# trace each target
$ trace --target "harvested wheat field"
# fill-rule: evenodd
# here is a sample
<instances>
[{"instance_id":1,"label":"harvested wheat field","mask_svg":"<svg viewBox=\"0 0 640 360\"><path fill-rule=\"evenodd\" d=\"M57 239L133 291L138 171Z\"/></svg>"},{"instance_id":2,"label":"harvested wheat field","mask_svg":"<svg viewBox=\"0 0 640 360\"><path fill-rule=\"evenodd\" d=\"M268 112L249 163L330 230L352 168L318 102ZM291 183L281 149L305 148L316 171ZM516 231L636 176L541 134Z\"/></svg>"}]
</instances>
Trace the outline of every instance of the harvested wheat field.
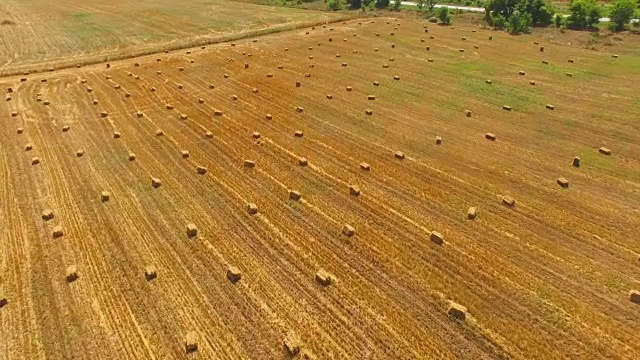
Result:
<instances>
[{"instance_id":1,"label":"harvested wheat field","mask_svg":"<svg viewBox=\"0 0 640 360\"><path fill-rule=\"evenodd\" d=\"M629 40L624 47L591 51L543 35L514 37L464 24L450 28L411 19L362 19L178 51L43 74L0 80L12 97L0 107L0 359L536 359L631 359L640 358L640 295L640 230L640 105L637 101L639 44Z\"/></svg>"}]
</instances>

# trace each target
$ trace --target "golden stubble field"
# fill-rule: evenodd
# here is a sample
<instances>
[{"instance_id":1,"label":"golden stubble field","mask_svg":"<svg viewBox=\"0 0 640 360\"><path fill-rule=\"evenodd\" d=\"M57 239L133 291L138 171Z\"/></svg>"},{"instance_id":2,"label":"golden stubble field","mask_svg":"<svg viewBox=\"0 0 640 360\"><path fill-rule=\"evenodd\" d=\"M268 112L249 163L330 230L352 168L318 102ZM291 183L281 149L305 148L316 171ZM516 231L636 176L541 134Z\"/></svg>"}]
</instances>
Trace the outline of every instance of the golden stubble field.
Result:
<instances>
[{"instance_id":1,"label":"golden stubble field","mask_svg":"<svg viewBox=\"0 0 640 360\"><path fill-rule=\"evenodd\" d=\"M7 300L0 309L0 359L284 359L289 358L342 359L631 359L639 357L640 305L630 301L630 290L639 290L640 160L638 43L595 52L565 45L560 35L512 37L472 26L441 27L410 19L375 18L358 20L208 46L74 69L2 79L2 88L12 88L0 106L0 297ZM466 308L464 321L447 314L456 304ZM473 220L467 215L471 206L478 210ZM301 349L291 356L285 344Z\"/></svg>"}]
</instances>

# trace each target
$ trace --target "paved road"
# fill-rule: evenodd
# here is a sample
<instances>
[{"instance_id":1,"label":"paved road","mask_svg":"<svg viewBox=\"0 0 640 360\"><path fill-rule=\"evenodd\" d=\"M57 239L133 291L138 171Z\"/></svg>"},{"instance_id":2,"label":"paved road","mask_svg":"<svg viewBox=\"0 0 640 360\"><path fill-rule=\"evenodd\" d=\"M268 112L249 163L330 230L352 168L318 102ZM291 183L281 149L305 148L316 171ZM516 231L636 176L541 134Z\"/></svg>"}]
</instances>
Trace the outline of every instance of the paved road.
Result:
<instances>
[{"instance_id":1,"label":"paved road","mask_svg":"<svg viewBox=\"0 0 640 360\"><path fill-rule=\"evenodd\" d=\"M433 7L438 8L443 7L447 7L451 9L458 9L466 11L475 12L485 12L485 9L480 7L456 6L458 5L436 5ZM403 5L410 6L417 6L417 2L408 1L404 1L400 3ZM600 18L600 22L609 22L610 20L609 18L605 17L604 18ZM632 19L631 22L639 22L639 19ZM564 15L562 16L566 17L569 15Z\"/></svg>"}]
</instances>

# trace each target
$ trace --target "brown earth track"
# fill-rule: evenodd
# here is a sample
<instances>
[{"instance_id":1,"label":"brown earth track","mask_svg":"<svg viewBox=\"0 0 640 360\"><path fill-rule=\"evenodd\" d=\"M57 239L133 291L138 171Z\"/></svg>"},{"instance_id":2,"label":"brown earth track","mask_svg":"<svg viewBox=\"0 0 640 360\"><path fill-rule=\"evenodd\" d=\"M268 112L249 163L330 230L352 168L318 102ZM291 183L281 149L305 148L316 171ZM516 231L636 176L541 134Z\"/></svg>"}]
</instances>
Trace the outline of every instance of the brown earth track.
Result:
<instances>
[{"instance_id":1,"label":"brown earth track","mask_svg":"<svg viewBox=\"0 0 640 360\"><path fill-rule=\"evenodd\" d=\"M625 298L627 290L638 287L637 243L639 144L625 113L639 115L627 92L626 78L639 76L634 70L606 67L605 55L545 43L552 70L540 66L538 50L521 39L499 36L488 42L488 32L429 27L436 38L422 43L422 23L405 19L393 38L383 18L372 23L334 25L335 31L319 27L308 36L302 31L213 47L197 54L175 53L115 64L105 71L81 70L50 74L47 82L14 83L14 100L1 104L2 199L16 198L2 204L3 235L0 289L9 296L10 305L0 310L1 331L21 329L2 348L14 358L183 358L185 333L195 329L201 336L199 355L205 358L244 359L283 358L282 339L292 329L320 359L519 358L630 358L640 353L637 343L638 308ZM446 308L449 298L466 306L471 314L466 324L447 319ZM314 282L315 272L322 268L336 275L338 282L325 290ZM240 267L243 279L233 286L224 276L228 264ZM68 264L78 264L80 279L70 285L63 279ZM145 281L142 269L149 263L159 268L157 280ZM429 241L429 230L443 232L446 242L442 248ZM513 210L499 204L498 195L512 195L518 202ZM353 224L358 234L349 240L339 234L343 224ZM184 228L191 221L199 227L199 237L188 240ZM46 206L53 209L57 217L45 224L38 216ZM480 217L472 222L464 218L469 206L480 206ZM536 79L535 88L516 75L520 68ZM570 189L562 190L554 182L560 175L571 179ZM51 240L52 225L63 224L65 236ZM357 184L364 193L358 198L349 195L348 184ZM302 202L287 200L290 189L302 191ZM614 148L611 158L596 153L602 144ZM246 214L245 203L257 203L260 214ZM583 155L582 169L571 168L573 155ZM499 134L495 144L482 138L488 131ZM113 199L101 204L99 193L109 190ZM52 102L48 107L34 99L38 92ZM255 160L257 169L242 168L244 159ZM574 78L565 77L561 67L573 66ZM392 157L397 149L408 154L403 162ZM362 160L373 165L369 173L358 169ZM151 188L151 176L162 179L162 187ZM307 167L297 165L299 155L310 159ZM23 257L30 272L16 271ZM493 79L492 90L483 90L485 78ZM196 174L198 164L208 167L205 176ZM40 156L42 163L31 167L31 156ZM543 107L549 101L557 106L553 113ZM602 93L619 98L610 105ZM31 153L23 150L27 141L35 145ZM510 114L500 107L513 100ZM304 138L293 138L295 130L304 130ZM436 134L444 137L443 145L435 145ZM566 57L575 57L577 64L566 65ZM255 130L263 135L259 141L250 136ZM74 154L79 148L87 151L80 159ZM183 149L191 151L188 160L180 156ZM605 112L592 110L609 104Z\"/></svg>"}]
</instances>

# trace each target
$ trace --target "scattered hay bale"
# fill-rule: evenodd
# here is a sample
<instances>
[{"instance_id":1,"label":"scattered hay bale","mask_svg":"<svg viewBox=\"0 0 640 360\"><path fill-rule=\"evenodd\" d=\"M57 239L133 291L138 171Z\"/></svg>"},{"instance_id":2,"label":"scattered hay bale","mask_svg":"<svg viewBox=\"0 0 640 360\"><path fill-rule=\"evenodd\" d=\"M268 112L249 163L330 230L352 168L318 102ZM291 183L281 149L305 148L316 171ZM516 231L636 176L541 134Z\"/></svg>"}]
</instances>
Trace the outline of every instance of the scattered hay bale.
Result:
<instances>
[{"instance_id":1,"label":"scattered hay bale","mask_svg":"<svg viewBox=\"0 0 640 360\"><path fill-rule=\"evenodd\" d=\"M373 81L373 85L375 86L379 86L381 84L377 81ZM375 95L374 98L375 100Z\"/></svg>"},{"instance_id":2,"label":"scattered hay bale","mask_svg":"<svg viewBox=\"0 0 640 360\"><path fill-rule=\"evenodd\" d=\"M320 269L316 274L315 276L316 282L320 285L324 287L330 286L334 281L334 276L328 272L323 269Z\"/></svg>"},{"instance_id":3,"label":"scattered hay bale","mask_svg":"<svg viewBox=\"0 0 640 360\"><path fill-rule=\"evenodd\" d=\"M280 64L282 65L278 65L277 68L280 69L284 69L284 65Z\"/></svg>"},{"instance_id":4,"label":"scattered hay bale","mask_svg":"<svg viewBox=\"0 0 640 360\"><path fill-rule=\"evenodd\" d=\"M356 232L354 228L350 225L349 224L345 224L342 229L342 234L346 236L346 237L350 237L354 236Z\"/></svg>"},{"instance_id":5,"label":"scattered hay bale","mask_svg":"<svg viewBox=\"0 0 640 360\"><path fill-rule=\"evenodd\" d=\"M190 155L189 151L186 150L182 150L181 153L182 158L185 159L189 158L190 156Z\"/></svg>"},{"instance_id":6,"label":"scattered hay bale","mask_svg":"<svg viewBox=\"0 0 640 360\"><path fill-rule=\"evenodd\" d=\"M205 102L206 101L202 98L198 98L198 103L200 104L204 104Z\"/></svg>"},{"instance_id":7,"label":"scattered hay bale","mask_svg":"<svg viewBox=\"0 0 640 360\"><path fill-rule=\"evenodd\" d=\"M25 151L31 151L33 149L33 145L29 143L30 144L26 144L25 147Z\"/></svg>"},{"instance_id":8,"label":"scattered hay bale","mask_svg":"<svg viewBox=\"0 0 640 360\"><path fill-rule=\"evenodd\" d=\"M566 179L562 177L561 177L557 179L557 184L563 188L568 188L569 186L569 181Z\"/></svg>"},{"instance_id":9,"label":"scattered hay bale","mask_svg":"<svg viewBox=\"0 0 640 360\"><path fill-rule=\"evenodd\" d=\"M67 267L66 272L66 281L69 283L71 283L77 280L79 277L78 271L76 265L71 265Z\"/></svg>"},{"instance_id":10,"label":"scattered hay bale","mask_svg":"<svg viewBox=\"0 0 640 360\"><path fill-rule=\"evenodd\" d=\"M269 78L272 78L273 76L273 74L271 73L267 73L267 75L265 75Z\"/></svg>"},{"instance_id":11,"label":"scattered hay bale","mask_svg":"<svg viewBox=\"0 0 640 360\"><path fill-rule=\"evenodd\" d=\"M198 335L195 331L191 331L186 334L184 342L185 346L185 352L188 353L192 353L197 351L198 349Z\"/></svg>"},{"instance_id":12,"label":"scattered hay bale","mask_svg":"<svg viewBox=\"0 0 640 360\"><path fill-rule=\"evenodd\" d=\"M298 201L300 200L302 196L300 192L295 190L290 190L289 193L289 199L291 200Z\"/></svg>"},{"instance_id":13,"label":"scattered hay bale","mask_svg":"<svg viewBox=\"0 0 640 360\"><path fill-rule=\"evenodd\" d=\"M193 238L197 237L198 233L198 229L196 225L192 223L188 223L186 227L186 234L188 238Z\"/></svg>"},{"instance_id":14,"label":"scattered hay bale","mask_svg":"<svg viewBox=\"0 0 640 360\"><path fill-rule=\"evenodd\" d=\"M350 86L347 86L346 89L347 91L351 91L354 89Z\"/></svg>"},{"instance_id":15,"label":"scattered hay bale","mask_svg":"<svg viewBox=\"0 0 640 360\"><path fill-rule=\"evenodd\" d=\"M145 114L141 111L137 111L136 114L137 117L143 117L144 115Z\"/></svg>"},{"instance_id":16,"label":"scattered hay bale","mask_svg":"<svg viewBox=\"0 0 640 360\"><path fill-rule=\"evenodd\" d=\"M400 76L396 75L394 75L393 78L395 80L400 80Z\"/></svg>"},{"instance_id":17,"label":"scattered hay bale","mask_svg":"<svg viewBox=\"0 0 640 360\"><path fill-rule=\"evenodd\" d=\"M631 290L629 293L629 300L634 303L639 304L640 304L640 292L636 290Z\"/></svg>"},{"instance_id":18,"label":"scattered hay bale","mask_svg":"<svg viewBox=\"0 0 640 360\"><path fill-rule=\"evenodd\" d=\"M107 202L109 201L111 196L109 192L107 191L103 191L100 196L101 202Z\"/></svg>"},{"instance_id":19,"label":"scattered hay bale","mask_svg":"<svg viewBox=\"0 0 640 360\"><path fill-rule=\"evenodd\" d=\"M16 132L18 133L16 134L22 134L24 131L25 130L21 127L19 127Z\"/></svg>"},{"instance_id":20,"label":"scattered hay bale","mask_svg":"<svg viewBox=\"0 0 640 360\"><path fill-rule=\"evenodd\" d=\"M11 101L12 99L12 97L8 95L7 95L5 99L5 101ZM40 100L38 97L38 101Z\"/></svg>"},{"instance_id":21,"label":"scattered hay bale","mask_svg":"<svg viewBox=\"0 0 640 360\"><path fill-rule=\"evenodd\" d=\"M519 75L525 75L526 74L525 71L521 70L519 71Z\"/></svg>"},{"instance_id":22,"label":"scattered hay bale","mask_svg":"<svg viewBox=\"0 0 640 360\"><path fill-rule=\"evenodd\" d=\"M465 110L465 114L467 117L471 117L472 116L472 112L469 110Z\"/></svg>"},{"instance_id":23,"label":"scattered hay bale","mask_svg":"<svg viewBox=\"0 0 640 360\"><path fill-rule=\"evenodd\" d=\"M404 153L400 151L396 151L394 155L395 157L396 158L400 160L404 160L405 159L405 155Z\"/></svg>"},{"instance_id":24,"label":"scattered hay bale","mask_svg":"<svg viewBox=\"0 0 640 360\"><path fill-rule=\"evenodd\" d=\"M436 244L439 245L443 245L444 241L444 237L441 233L434 231L432 231L430 235L430 240Z\"/></svg>"},{"instance_id":25,"label":"scattered hay bale","mask_svg":"<svg viewBox=\"0 0 640 360\"><path fill-rule=\"evenodd\" d=\"M259 91L259 89L255 87L253 88L252 89L253 94L254 93L258 93Z\"/></svg>"},{"instance_id":26,"label":"scattered hay bale","mask_svg":"<svg viewBox=\"0 0 640 360\"><path fill-rule=\"evenodd\" d=\"M233 266L229 266L227 269L226 275L229 281L234 284L241 280L242 274L240 270L237 267Z\"/></svg>"},{"instance_id":27,"label":"scattered hay bale","mask_svg":"<svg viewBox=\"0 0 640 360\"><path fill-rule=\"evenodd\" d=\"M507 105L503 105L503 110L510 111L512 110L512 107Z\"/></svg>"},{"instance_id":28,"label":"scattered hay bale","mask_svg":"<svg viewBox=\"0 0 640 360\"><path fill-rule=\"evenodd\" d=\"M434 62L434 59L428 58L427 61L430 62Z\"/></svg>"},{"instance_id":29,"label":"scattered hay bale","mask_svg":"<svg viewBox=\"0 0 640 360\"><path fill-rule=\"evenodd\" d=\"M262 136L261 135L259 132L253 132L252 134L253 138L258 139Z\"/></svg>"},{"instance_id":30,"label":"scattered hay bale","mask_svg":"<svg viewBox=\"0 0 640 360\"><path fill-rule=\"evenodd\" d=\"M612 58L617 58L620 56L616 54L612 54L612 56L611 54Z\"/></svg>"},{"instance_id":31,"label":"scattered hay bale","mask_svg":"<svg viewBox=\"0 0 640 360\"><path fill-rule=\"evenodd\" d=\"M436 145L441 145L442 141L442 137L440 136L436 136L436 137L435 141Z\"/></svg>"},{"instance_id":32,"label":"scattered hay bale","mask_svg":"<svg viewBox=\"0 0 640 360\"><path fill-rule=\"evenodd\" d=\"M461 49L460 47L459 52L465 52L465 51L462 47Z\"/></svg>"},{"instance_id":33,"label":"scattered hay bale","mask_svg":"<svg viewBox=\"0 0 640 360\"><path fill-rule=\"evenodd\" d=\"M113 134L114 139L118 139L121 138L121 133L117 131L116 130Z\"/></svg>"},{"instance_id":34,"label":"scattered hay bale","mask_svg":"<svg viewBox=\"0 0 640 360\"><path fill-rule=\"evenodd\" d=\"M534 85L537 83L533 80L531 80L529 81L530 85Z\"/></svg>"},{"instance_id":35,"label":"scattered hay bale","mask_svg":"<svg viewBox=\"0 0 640 360\"><path fill-rule=\"evenodd\" d=\"M52 210L50 209L46 209L42 212L41 216L44 221L48 221L54 218L54 214Z\"/></svg>"},{"instance_id":36,"label":"scattered hay bale","mask_svg":"<svg viewBox=\"0 0 640 360\"><path fill-rule=\"evenodd\" d=\"M512 198L508 196L503 196L502 199L502 204L507 206L510 207L514 207L515 205L515 200Z\"/></svg>"},{"instance_id":37,"label":"scattered hay bale","mask_svg":"<svg viewBox=\"0 0 640 360\"><path fill-rule=\"evenodd\" d=\"M132 97L130 96L132 95L128 92L125 92L125 94L124 94L126 98Z\"/></svg>"},{"instance_id":38,"label":"scattered hay bale","mask_svg":"<svg viewBox=\"0 0 640 360\"><path fill-rule=\"evenodd\" d=\"M178 84L178 89L183 89L184 87L184 85L180 84Z\"/></svg>"},{"instance_id":39,"label":"scattered hay bale","mask_svg":"<svg viewBox=\"0 0 640 360\"><path fill-rule=\"evenodd\" d=\"M460 38L463 40L467 40L467 38L465 37Z\"/></svg>"},{"instance_id":40,"label":"scattered hay bale","mask_svg":"<svg viewBox=\"0 0 640 360\"><path fill-rule=\"evenodd\" d=\"M40 159L37 157L33 157L31 161L32 166L33 165L37 165L40 164Z\"/></svg>"},{"instance_id":41,"label":"scattered hay bale","mask_svg":"<svg viewBox=\"0 0 640 360\"><path fill-rule=\"evenodd\" d=\"M374 50L376 53L379 49L378 48L374 48Z\"/></svg>"},{"instance_id":42,"label":"scattered hay bale","mask_svg":"<svg viewBox=\"0 0 640 360\"><path fill-rule=\"evenodd\" d=\"M486 84L492 84L492 80L487 79L486 81L485 79Z\"/></svg>"},{"instance_id":43,"label":"scattered hay bale","mask_svg":"<svg viewBox=\"0 0 640 360\"><path fill-rule=\"evenodd\" d=\"M306 158L302 157L301 156L298 160L299 165L302 166L307 166L308 164L308 160Z\"/></svg>"},{"instance_id":44,"label":"scattered hay bale","mask_svg":"<svg viewBox=\"0 0 640 360\"><path fill-rule=\"evenodd\" d=\"M425 48L426 51L430 51L430 46L428 46L426 47Z\"/></svg>"},{"instance_id":45,"label":"scattered hay bale","mask_svg":"<svg viewBox=\"0 0 640 360\"><path fill-rule=\"evenodd\" d=\"M297 137L301 138L302 136L303 138L303 131L299 130L298 130L294 132L294 136Z\"/></svg>"},{"instance_id":46,"label":"scattered hay bale","mask_svg":"<svg viewBox=\"0 0 640 360\"><path fill-rule=\"evenodd\" d=\"M137 62L135 62L134 65L135 67L139 67L141 65Z\"/></svg>"},{"instance_id":47,"label":"scattered hay bale","mask_svg":"<svg viewBox=\"0 0 640 360\"><path fill-rule=\"evenodd\" d=\"M359 187L356 185L349 185L349 191L350 195L355 196L357 197L361 195L361 191Z\"/></svg>"},{"instance_id":48,"label":"scattered hay bale","mask_svg":"<svg viewBox=\"0 0 640 360\"><path fill-rule=\"evenodd\" d=\"M574 157L572 161L572 166L576 167L580 167L580 163L581 159L580 157Z\"/></svg>"},{"instance_id":49,"label":"scattered hay bale","mask_svg":"<svg viewBox=\"0 0 640 360\"><path fill-rule=\"evenodd\" d=\"M376 98L376 96L374 95L368 95L367 98L369 100L375 100ZM374 83L375 85L375 82Z\"/></svg>"},{"instance_id":50,"label":"scattered hay bale","mask_svg":"<svg viewBox=\"0 0 640 360\"><path fill-rule=\"evenodd\" d=\"M447 313L451 318L458 320L463 321L467 318L466 317L467 309L463 306L459 304L452 302L450 303Z\"/></svg>"},{"instance_id":51,"label":"scattered hay bale","mask_svg":"<svg viewBox=\"0 0 640 360\"><path fill-rule=\"evenodd\" d=\"M477 216L477 208L475 207L470 207L468 210L467 214L467 218L470 220L474 220Z\"/></svg>"},{"instance_id":52,"label":"scattered hay bale","mask_svg":"<svg viewBox=\"0 0 640 360\"><path fill-rule=\"evenodd\" d=\"M237 101L238 99L237 95L232 95L232 100Z\"/></svg>"},{"instance_id":53,"label":"scattered hay bale","mask_svg":"<svg viewBox=\"0 0 640 360\"><path fill-rule=\"evenodd\" d=\"M120 89L121 87L121 85L117 84L114 86L114 89Z\"/></svg>"},{"instance_id":54,"label":"scattered hay bale","mask_svg":"<svg viewBox=\"0 0 640 360\"><path fill-rule=\"evenodd\" d=\"M296 106L295 108L296 112L301 113L304 111L304 108L300 107L301 106Z\"/></svg>"},{"instance_id":55,"label":"scattered hay bale","mask_svg":"<svg viewBox=\"0 0 640 360\"><path fill-rule=\"evenodd\" d=\"M546 104L546 109L553 110L555 109L555 106L551 104Z\"/></svg>"},{"instance_id":56,"label":"scattered hay bale","mask_svg":"<svg viewBox=\"0 0 640 360\"><path fill-rule=\"evenodd\" d=\"M155 87L151 87L150 90L151 92L155 92L156 90L156 88Z\"/></svg>"},{"instance_id":57,"label":"scattered hay bale","mask_svg":"<svg viewBox=\"0 0 640 360\"><path fill-rule=\"evenodd\" d=\"M229 76L226 72L223 76L224 78L228 78Z\"/></svg>"},{"instance_id":58,"label":"scattered hay bale","mask_svg":"<svg viewBox=\"0 0 640 360\"><path fill-rule=\"evenodd\" d=\"M159 70L157 71L156 72L157 75L161 75L162 73L163 72Z\"/></svg>"},{"instance_id":59,"label":"scattered hay bale","mask_svg":"<svg viewBox=\"0 0 640 360\"><path fill-rule=\"evenodd\" d=\"M188 119L188 115L184 114L181 114L180 117L181 120L186 120Z\"/></svg>"},{"instance_id":60,"label":"scattered hay bale","mask_svg":"<svg viewBox=\"0 0 640 360\"><path fill-rule=\"evenodd\" d=\"M27 80L27 78L21 78L20 81L22 82L26 82Z\"/></svg>"},{"instance_id":61,"label":"scattered hay bale","mask_svg":"<svg viewBox=\"0 0 640 360\"><path fill-rule=\"evenodd\" d=\"M568 63L574 63L574 59L568 59Z\"/></svg>"},{"instance_id":62,"label":"scattered hay bale","mask_svg":"<svg viewBox=\"0 0 640 360\"><path fill-rule=\"evenodd\" d=\"M289 356L297 356L300 352L302 345L300 338L295 334L293 332L289 332L285 338L284 341L283 345Z\"/></svg>"},{"instance_id":63,"label":"scattered hay bale","mask_svg":"<svg viewBox=\"0 0 640 360\"><path fill-rule=\"evenodd\" d=\"M102 111L100 114L101 117L104 118L108 117L108 112L106 111Z\"/></svg>"},{"instance_id":64,"label":"scattered hay bale","mask_svg":"<svg viewBox=\"0 0 640 360\"><path fill-rule=\"evenodd\" d=\"M41 81L42 82L44 83L48 81L47 80L46 78L42 78Z\"/></svg>"},{"instance_id":65,"label":"scattered hay bale","mask_svg":"<svg viewBox=\"0 0 640 360\"><path fill-rule=\"evenodd\" d=\"M218 109L214 110L214 116L222 116L223 114L224 113L220 110L216 110Z\"/></svg>"},{"instance_id":66,"label":"scattered hay bale","mask_svg":"<svg viewBox=\"0 0 640 360\"><path fill-rule=\"evenodd\" d=\"M131 161L135 161L136 157L136 155L135 154L131 152L131 153L128 154L128 160Z\"/></svg>"},{"instance_id":67,"label":"scattered hay bale","mask_svg":"<svg viewBox=\"0 0 640 360\"><path fill-rule=\"evenodd\" d=\"M1 293L0 294L0 308L2 308L8 304L8 301L6 297Z\"/></svg>"},{"instance_id":68,"label":"scattered hay bale","mask_svg":"<svg viewBox=\"0 0 640 360\"><path fill-rule=\"evenodd\" d=\"M496 141L496 137L497 138L495 134L491 133L486 133L485 136L485 138L492 141Z\"/></svg>"},{"instance_id":69,"label":"scattered hay bale","mask_svg":"<svg viewBox=\"0 0 640 360\"><path fill-rule=\"evenodd\" d=\"M62 132L68 132L70 130L70 126L68 125L66 125L62 127Z\"/></svg>"},{"instance_id":70,"label":"scattered hay bale","mask_svg":"<svg viewBox=\"0 0 640 360\"><path fill-rule=\"evenodd\" d=\"M313 59L313 56L311 55L308 56L309 59Z\"/></svg>"},{"instance_id":71,"label":"scattered hay bale","mask_svg":"<svg viewBox=\"0 0 640 360\"><path fill-rule=\"evenodd\" d=\"M340 58L342 56L338 53L336 54L335 55L336 58Z\"/></svg>"},{"instance_id":72,"label":"scattered hay bale","mask_svg":"<svg viewBox=\"0 0 640 360\"><path fill-rule=\"evenodd\" d=\"M215 85L213 84L209 84L208 88L209 86L209 89L215 89Z\"/></svg>"},{"instance_id":73,"label":"scattered hay bale","mask_svg":"<svg viewBox=\"0 0 640 360\"><path fill-rule=\"evenodd\" d=\"M371 167L370 164L364 162L359 164L360 168L360 169L366 171L370 171Z\"/></svg>"},{"instance_id":74,"label":"scattered hay bale","mask_svg":"<svg viewBox=\"0 0 640 360\"><path fill-rule=\"evenodd\" d=\"M346 62L342 62L341 66L344 67L348 66L347 65L347 63Z\"/></svg>"},{"instance_id":75,"label":"scattered hay bale","mask_svg":"<svg viewBox=\"0 0 640 360\"><path fill-rule=\"evenodd\" d=\"M78 151L77 149L76 155L77 157L81 157L84 156L85 152L83 149L79 149Z\"/></svg>"},{"instance_id":76,"label":"scattered hay bale","mask_svg":"<svg viewBox=\"0 0 640 360\"><path fill-rule=\"evenodd\" d=\"M248 69L249 68L249 64L247 63L244 64L244 69Z\"/></svg>"},{"instance_id":77,"label":"scattered hay bale","mask_svg":"<svg viewBox=\"0 0 640 360\"><path fill-rule=\"evenodd\" d=\"M601 147L600 149L599 147L599 153L603 154L604 155L611 155L611 150L605 147Z\"/></svg>"},{"instance_id":78,"label":"scattered hay bale","mask_svg":"<svg viewBox=\"0 0 640 360\"><path fill-rule=\"evenodd\" d=\"M573 76L573 74L568 72L569 73L565 73L566 76L571 77Z\"/></svg>"},{"instance_id":79,"label":"scattered hay bale","mask_svg":"<svg viewBox=\"0 0 640 360\"><path fill-rule=\"evenodd\" d=\"M245 159L243 167L244 166L246 168L255 168L255 162L250 160L246 160Z\"/></svg>"},{"instance_id":80,"label":"scattered hay bale","mask_svg":"<svg viewBox=\"0 0 640 360\"><path fill-rule=\"evenodd\" d=\"M540 52L544 52L544 46L540 46L539 49Z\"/></svg>"},{"instance_id":81,"label":"scattered hay bale","mask_svg":"<svg viewBox=\"0 0 640 360\"><path fill-rule=\"evenodd\" d=\"M546 60L542 60L542 64L547 64L548 66L549 62Z\"/></svg>"},{"instance_id":82,"label":"scattered hay bale","mask_svg":"<svg viewBox=\"0 0 640 360\"><path fill-rule=\"evenodd\" d=\"M207 173L207 168L203 166L197 166L196 171L198 174L203 175Z\"/></svg>"},{"instance_id":83,"label":"scattered hay bale","mask_svg":"<svg viewBox=\"0 0 640 360\"><path fill-rule=\"evenodd\" d=\"M288 48L284 48L284 51L288 51L289 49Z\"/></svg>"},{"instance_id":84,"label":"scattered hay bale","mask_svg":"<svg viewBox=\"0 0 640 360\"><path fill-rule=\"evenodd\" d=\"M330 94L326 94L326 98L329 99L333 99L333 96Z\"/></svg>"},{"instance_id":85,"label":"scattered hay bale","mask_svg":"<svg viewBox=\"0 0 640 360\"><path fill-rule=\"evenodd\" d=\"M169 104L166 104L165 106L167 110L172 110L174 109L173 105Z\"/></svg>"},{"instance_id":86,"label":"scattered hay bale","mask_svg":"<svg viewBox=\"0 0 640 360\"><path fill-rule=\"evenodd\" d=\"M95 99L92 101L93 105L97 105L98 104L98 100L96 99Z\"/></svg>"},{"instance_id":87,"label":"scattered hay bale","mask_svg":"<svg viewBox=\"0 0 640 360\"><path fill-rule=\"evenodd\" d=\"M395 58L389 58L388 60L392 62L395 61Z\"/></svg>"},{"instance_id":88,"label":"scattered hay bale","mask_svg":"<svg viewBox=\"0 0 640 360\"><path fill-rule=\"evenodd\" d=\"M295 86L298 87L296 88L301 87L301 83L300 81L296 81ZM306 73L305 76L306 78Z\"/></svg>"},{"instance_id":89,"label":"scattered hay bale","mask_svg":"<svg viewBox=\"0 0 640 360\"><path fill-rule=\"evenodd\" d=\"M210 139L211 138L215 137L214 136L214 135L211 131L207 131L206 133L205 131L205 137Z\"/></svg>"},{"instance_id":90,"label":"scattered hay bale","mask_svg":"<svg viewBox=\"0 0 640 360\"><path fill-rule=\"evenodd\" d=\"M58 225L54 227L52 231L52 237L55 238L59 238L63 236L64 235L64 231L62 227L59 225Z\"/></svg>"},{"instance_id":91,"label":"scattered hay bale","mask_svg":"<svg viewBox=\"0 0 640 360\"><path fill-rule=\"evenodd\" d=\"M8 87L6 91L8 93L13 93L14 89L13 91L12 87Z\"/></svg>"},{"instance_id":92,"label":"scattered hay bale","mask_svg":"<svg viewBox=\"0 0 640 360\"><path fill-rule=\"evenodd\" d=\"M151 281L157 278L157 272L155 266L151 265L147 265L144 270L144 276L147 281Z\"/></svg>"},{"instance_id":93,"label":"scattered hay bale","mask_svg":"<svg viewBox=\"0 0 640 360\"><path fill-rule=\"evenodd\" d=\"M161 180L158 178L152 177L151 180L151 186L154 188L159 188L162 184Z\"/></svg>"},{"instance_id":94,"label":"scattered hay bale","mask_svg":"<svg viewBox=\"0 0 640 360\"><path fill-rule=\"evenodd\" d=\"M258 213L258 208L256 204L254 203L248 203L246 206L247 211L250 215L254 215Z\"/></svg>"},{"instance_id":95,"label":"scattered hay bale","mask_svg":"<svg viewBox=\"0 0 640 360\"><path fill-rule=\"evenodd\" d=\"M12 111L11 113L11 117L17 117L19 113L17 112L19 111Z\"/></svg>"}]
</instances>

